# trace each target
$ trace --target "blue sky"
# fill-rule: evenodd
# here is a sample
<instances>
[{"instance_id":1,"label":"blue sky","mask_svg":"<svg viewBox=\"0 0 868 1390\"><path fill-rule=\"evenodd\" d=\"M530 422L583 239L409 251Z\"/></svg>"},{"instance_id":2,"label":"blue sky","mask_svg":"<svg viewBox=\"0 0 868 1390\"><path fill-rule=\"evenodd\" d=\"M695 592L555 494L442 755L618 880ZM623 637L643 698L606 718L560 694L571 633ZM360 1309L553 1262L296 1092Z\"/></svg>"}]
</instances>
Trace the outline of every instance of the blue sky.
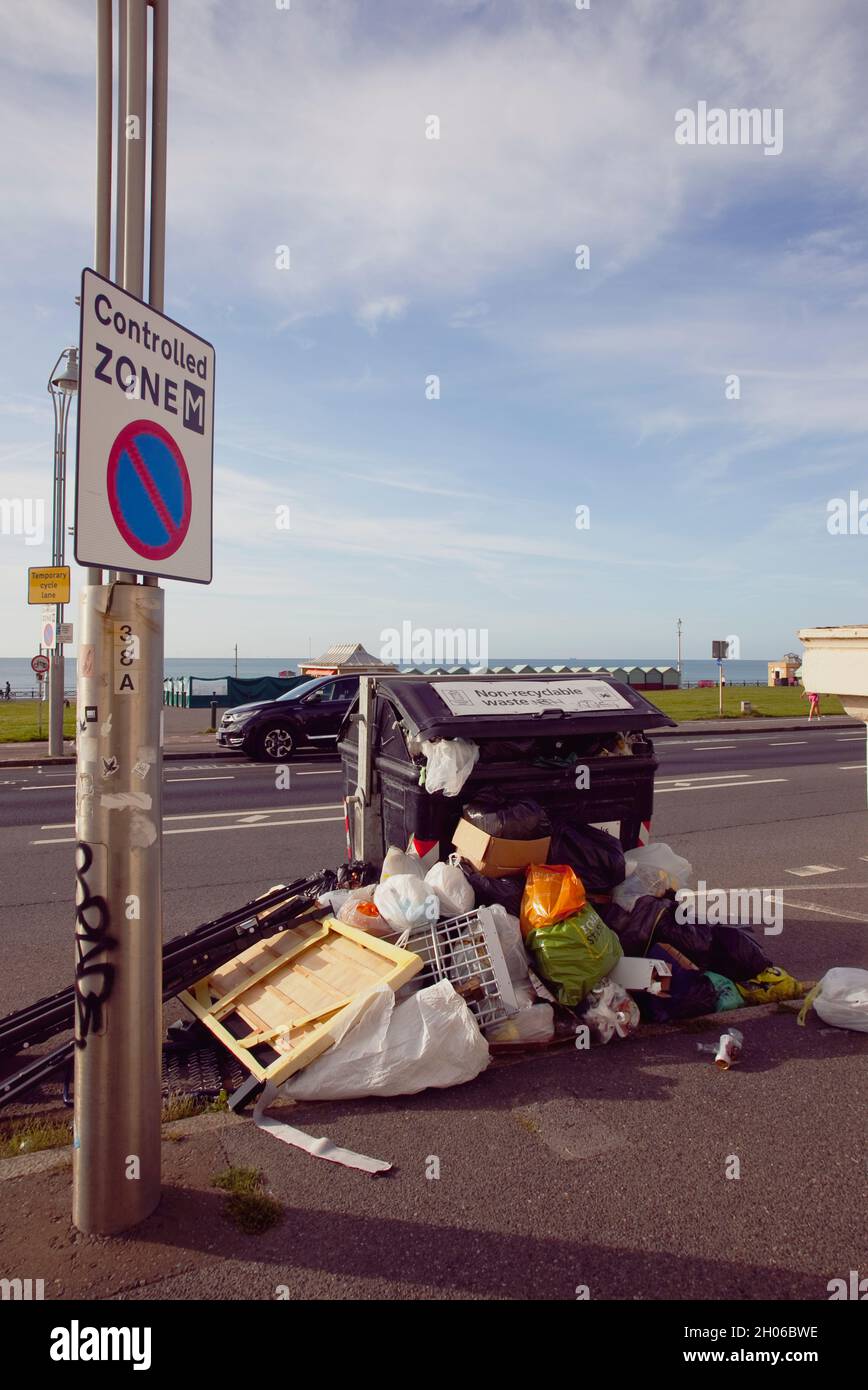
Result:
<instances>
[{"instance_id":1,"label":"blue sky","mask_svg":"<svg viewBox=\"0 0 868 1390\"><path fill-rule=\"evenodd\" d=\"M794 646L797 627L863 620L867 537L828 535L826 503L855 489L866 495L868 265L865 232L868 107L863 93L868 43L862 0L595 0L582 12L569 0L293 0L287 12L267 0L185 0L172 6L166 310L217 347L214 582L209 588L168 582L167 655L285 655L357 638L376 651L382 629L401 626L487 629L491 654L673 656L675 618L684 618L686 657L707 656L713 636L739 635L742 657L773 657ZM92 260L94 30L92 0L35 0L5 7L0 70L3 212L0 230L0 497L49 497L52 417L44 383L60 348L76 339L79 271ZM714 106L781 108L784 150L772 158L756 146L678 146L674 112L703 100ZM23 569L49 560L51 550L0 534L4 654L30 652L39 614L23 603ZM740 400L724 398L727 374L740 375ZM275 528L275 507L290 505L291 530ZM590 269L574 267L577 244L590 245ZM590 506L590 529L575 529L577 505ZM291 269L276 269L276 247L290 246ZM440 117L440 140L424 138L429 115ZM440 376L440 400L425 399L429 375Z\"/></svg>"}]
</instances>

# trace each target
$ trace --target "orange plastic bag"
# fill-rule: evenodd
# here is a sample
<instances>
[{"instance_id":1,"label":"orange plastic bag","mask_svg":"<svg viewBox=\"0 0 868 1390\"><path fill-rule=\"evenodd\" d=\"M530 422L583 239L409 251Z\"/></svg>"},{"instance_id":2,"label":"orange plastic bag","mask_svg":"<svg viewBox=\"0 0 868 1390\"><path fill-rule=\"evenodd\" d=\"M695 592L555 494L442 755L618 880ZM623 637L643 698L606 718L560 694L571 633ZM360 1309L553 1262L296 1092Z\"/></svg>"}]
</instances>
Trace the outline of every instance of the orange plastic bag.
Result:
<instances>
[{"instance_id":1,"label":"orange plastic bag","mask_svg":"<svg viewBox=\"0 0 868 1390\"><path fill-rule=\"evenodd\" d=\"M533 930L551 925L568 917L581 910L586 902L585 888L570 865L540 865L532 865L528 868L520 912L520 921L522 932L525 936Z\"/></svg>"}]
</instances>

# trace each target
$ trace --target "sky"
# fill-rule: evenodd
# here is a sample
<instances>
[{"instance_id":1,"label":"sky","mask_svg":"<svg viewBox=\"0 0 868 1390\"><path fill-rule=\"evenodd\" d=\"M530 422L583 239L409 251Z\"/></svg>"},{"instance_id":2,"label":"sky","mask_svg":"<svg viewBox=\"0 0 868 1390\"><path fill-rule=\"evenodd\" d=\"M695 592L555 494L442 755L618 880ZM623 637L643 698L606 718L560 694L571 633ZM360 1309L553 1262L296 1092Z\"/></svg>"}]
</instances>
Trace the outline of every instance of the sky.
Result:
<instances>
[{"instance_id":1,"label":"sky","mask_svg":"<svg viewBox=\"0 0 868 1390\"><path fill-rule=\"evenodd\" d=\"M683 619L685 657L708 657L712 638L737 635L742 658L773 658L796 647L799 627L865 621L866 536L829 534L829 502L868 494L868 274L866 216L868 30L862 0L598 0L570 0L290 0L187 0L171 5L166 312L216 346L213 583L166 582L166 655L281 656L357 639L376 652L387 629L484 631L492 655L675 657L675 619ZM0 0L0 189L0 499L50 499L53 424L45 381L60 349L77 342L79 274L93 259L95 27L92 0ZM50 540L33 546L9 524L0 536L0 653L25 656L35 649L41 609L26 606L25 568L50 562ZM779 154L758 143L679 144L677 113L699 105L778 111Z\"/></svg>"}]
</instances>

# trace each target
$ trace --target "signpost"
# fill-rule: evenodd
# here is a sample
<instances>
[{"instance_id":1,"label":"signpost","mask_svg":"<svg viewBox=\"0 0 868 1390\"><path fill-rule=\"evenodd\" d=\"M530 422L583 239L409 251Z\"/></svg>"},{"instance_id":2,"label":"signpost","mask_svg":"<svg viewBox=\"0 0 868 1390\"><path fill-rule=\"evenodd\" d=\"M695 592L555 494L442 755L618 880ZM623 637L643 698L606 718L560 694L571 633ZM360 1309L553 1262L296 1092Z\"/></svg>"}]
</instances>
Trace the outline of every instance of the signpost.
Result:
<instances>
[{"instance_id":1,"label":"signpost","mask_svg":"<svg viewBox=\"0 0 868 1390\"><path fill-rule=\"evenodd\" d=\"M57 624L52 619L43 622L41 634L41 645L48 650L52 650L56 647L57 633Z\"/></svg>"},{"instance_id":2,"label":"signpost","mask_svg":"<svg viewBox=\"0 0 868 1390\"><path fill-rule=\"evenodd\" d=\"M50 663L48 657L41 655L35 655L31 661L31 667L38 676L43 675L48 671Z\"/></svg>"},{"instance_id":3,"label":"signpost","mask_svg":"<svg viewBox=\"0 0 868 1390\"><path fill-rule=\"evenodd\" d=\"M88 268L82 274L80 376L77 455L75 556L79 563L205 583L212 578L213 417L215 353L211 344Z\"/></svg>"},{"instance_id":4,"label":"signpost","mask_svg":"<svg viewBox=\"0 0 868 1390\"><path fill-rule=\"evenodd\" d=\"M119 0L117 110L113 110L113 0L97 0L97 148L95 266L82 274L74 557L89 569L80 607L77 696L75 986L75 1099L73 1161L73 1222L82 1231L110 1235L134 1227L154 1210L160 1197L162 990L162 721L164 596L159 577L209 583L211 578L212 452L215 360L212 346L163 314L166 177L168 0ZM114 282L110 278L113 116L117 131ZM150 87L148 81L148 8L152 9ZM145 301L145 240L150 258Z\"/></svg>"},{"instance_id":5,"label":"signpost","mask_svg":"<svg viewBox=\"0 0 868 1390\"><path fill-rule=\"evenodd\" d=\"M729 651L729 644L727 640L714 640L712 643L712 657L717 661L719 673L719 716L723 717L723 661L728 657Z\"/></svg>"},{"instance_id":6,"label":"signpost","mask_svg":"<svg viewBox=\"0 0 868 1390\"><path fill-rule=\"evenodd\" d=\"M28 568L28 605L44 604L58 605L70 603L70 566L57 566L46 568L42 567Z\"/></svg>"}]
</instances>

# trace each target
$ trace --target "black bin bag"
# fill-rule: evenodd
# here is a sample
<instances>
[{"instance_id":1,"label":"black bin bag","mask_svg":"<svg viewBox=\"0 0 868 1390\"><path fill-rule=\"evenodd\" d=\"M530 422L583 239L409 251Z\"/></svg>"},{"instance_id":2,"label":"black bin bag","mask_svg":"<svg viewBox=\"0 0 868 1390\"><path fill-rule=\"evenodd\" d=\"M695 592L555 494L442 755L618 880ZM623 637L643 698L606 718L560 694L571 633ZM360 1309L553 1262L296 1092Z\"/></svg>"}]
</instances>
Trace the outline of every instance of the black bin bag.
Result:
<instances>
[{"instance_id":1,"label":"black bin bag","mask_svg":"<svg viewBox=\"0 0 868 1390\"><path fill-rule=\"evenodd\" d=\"M625 858L620 841L605 831L589 825L558 820L554 826L548 862L570 866L581 880L587 893L602 894L611 892L625 877Z\"/></svg>"}]
</instances>

